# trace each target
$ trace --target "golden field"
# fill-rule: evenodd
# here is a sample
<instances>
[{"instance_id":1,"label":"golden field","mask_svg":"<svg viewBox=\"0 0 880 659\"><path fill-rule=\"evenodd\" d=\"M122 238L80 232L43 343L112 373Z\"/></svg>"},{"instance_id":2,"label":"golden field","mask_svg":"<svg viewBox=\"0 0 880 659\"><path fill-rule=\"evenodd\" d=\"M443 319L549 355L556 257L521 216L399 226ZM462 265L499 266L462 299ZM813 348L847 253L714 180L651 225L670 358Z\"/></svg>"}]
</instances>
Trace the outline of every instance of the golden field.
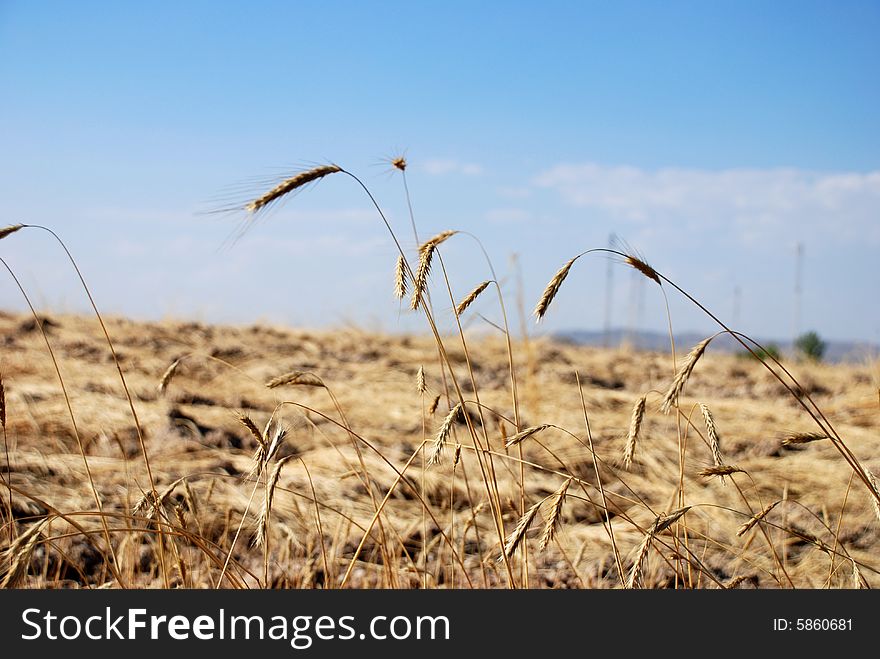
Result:
<instances>
[{"instance_id":1,"label":"golden field","mask_svg":"<svg viewBox=\"0 0 880 659\"><path fill-rule=\"evenodd\" d=\"M666 415L658 407L691 346L676 346L677 355L574 346L545 339L507 343L494 334L398 336L348 329L317 331L267 326L227 326L105 318L132 399L129 403L108 344L95 317L54 315L40 327L31 315L0 313L0 357L5 409L3 470L12 488L2 487L2 585L36 588L126 587L459 588L850 588L880 586L880 520L870 488L841 454L842 442L866 472L880 473L878 363L836 365L784 360L799 384L790 391L758 360L707 349L694 366L677 406ZM623 460L634 404L646 393L646 401L629 470ZM801 404L813 401L841 440L810 437L820 429ZM722 478L700 473L714 465L741 469ZM517 430L541 428L506 449ZM65 398L46 341L53 350L70 403ZM463 401L466 413L445 422L451 409ZM266 383L286 373L288 382L271 388ZM511 354L517 378L513 392L509 364Z\"/></svg>"}]
</instances>

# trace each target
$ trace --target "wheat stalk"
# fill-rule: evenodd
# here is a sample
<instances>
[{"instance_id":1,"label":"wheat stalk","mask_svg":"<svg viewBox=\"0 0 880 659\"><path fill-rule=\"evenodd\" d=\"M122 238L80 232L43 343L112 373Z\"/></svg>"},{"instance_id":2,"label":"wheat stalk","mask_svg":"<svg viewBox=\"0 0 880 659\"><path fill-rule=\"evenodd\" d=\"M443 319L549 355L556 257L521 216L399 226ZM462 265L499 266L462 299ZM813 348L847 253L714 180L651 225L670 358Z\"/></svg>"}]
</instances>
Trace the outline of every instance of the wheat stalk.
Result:
<instances>
[{"instance_id":1,"label":"wheat stalk","mask_svg":"<svg viewBox=\"0 0 880 659\"><path fill-rule=\"evenodd\" d=\"M539 551L544 551L551 541L552 541L561 522L561 515L563 505L567 491L574 478L570 477L562 484L558 490L554 493L550 512L542 533L539 544Z\"/></svg>"},{"instance_id":2,"label":"wheat stalk","mask_svg":"<svg viewBox=\"0 0 880 659\"><path fill-rule=\"evenodd\" d=\"M432 450L428 460L428 465L435 465L440 463L443 448L451 432L453 426L459 415L462 411L462 407L461 403L457 403L451 410L442 423L435 439Z\"/></svg>"},{"instance_id":3,"label":"wheat stalk","mask_svg":"<svg viewBox=\"0 0 880 659\"><path fill-rule=\"evenodd\" d=\"M0 240L7 237L23 228L26 225L20 224L14 224L0 229Z\"/></svg>"},{"instance_id":4,"label":"wheat stalk","mask_svg":"<svg viewBox=\"0 0 880 659\"><path fill-rule=\"evenodd\" d=\"M282 182L260 197L249 203L244 207L251 214L258 212L282 197L312 182L320 179L328 175L342 171L340 167L331 164L319 166L309 170L298 173Z\"/></svg>"},{"instance_id":5,"label":"wheat stalk","mask_svg":"<svg viewBox=\"0 0 880 659\"><path fill-rule=\"evenodd\" d=\"M455 310L456 315L459 316L469 307L484 290L490 285L491 281L484 281L472 290L465 298L460 301Z\"/></svg>"},{"instance_id":6,"label":"wheat stalk","mask_svg":"<svg viewBox=\"0 0 880 659\"><path fill-rule=\"evenodd\" d=\"M639 547L636 558L629 574L626 585L626 589L632 589L637 587L641 583L642 577L643 565L653 541L657 534L666 529L683 516L692 507L686 506L667 514L662 514L658 515L644 537Z\"/></svg>"},{"instance_id":7,"label":"wheat stalk","mask_svg":"<svg viewBox=\"0 0 880 659\"><path fill-rule=\"evenodd\" d=\"M0 425L5 431L7 418L6 417L6 401L5 388L3 382L2 373L0 373Z\"/></svg>"},{"instance_id":8,"label":"wheat stalk","mask_svg":"<svg viewBox=\"0 0 880 659\"><path fill-rule=\"evenodd\" d=\"M505 555L509 560L520 545L526 533L530 527L540 507L548 499L544 498L529 508L519 520L515 528L507 538L503 550L504 556L498 558L499 562L503 560Z\"/></svg>"},{"instance_id":9,"label":"wheat stalk","mask_svg":"<svg viewBox=\"0 0 880 659\"><path fill-rule=\"evenodd\" d=\"M412 310L418 309L426 289L434 254L438 246L457 233L456 231L447 230L436 235L422 244L419 248L419 262L414 282L414 289L412 294L410 306Z\"/></svg>"},{"instance_id":10,"label":"wheat stalk","mask_svg":"<svg viewBox=\"0 0 880 659\"><path fill-rule=\"evenodd\" d=\"M569 273L572 266L579 256L577 256L571 259L560 268L547 285L535 308L533 313L537 321L540 321L546 313L547 309L557 294L561 285Z\"/></svg>"},{"instance_id":11,"label":"wheat stalk","mask_svg":"<svg viewBox=\"0 0 880 659\"><path fill-rule=\"evenodd\" d=\"M707 433L715 467L721 467L724 463L720 450L720 439L714 417L706 404L700 403L699 406L707 429Z\"/></svg>"},{"instance_id":12,"label":"wheat stalk","mask_svg":"<svg viewBox=\"0 0 880 659\"><path fill-rule=\"evenodd\" d=\"M668 414L673 407L678 405L679 398L698 361L704 353L707 346L714 337L709 337L696 345L687 356L681 367L677 372L669 389L661 401L660 409L664 414Z\"/></svg>"},{"instance_id":13,"label":"wheat stalk","mask_svg":"<svg viewBox=\"0 0 880 659\"><path fill-rule=\"evenodd\" d=\"M283 466L294 456L290 455L277 461L269 477L267 484L266 496L258 520L254 540L251 546L263 546L267 536L269 519L274 499L275 490L277 486Z\"/></svg>"},{"instance_id":14,"label":"wheat stalk","mask_svg":"<svg viewBox=\"0 0 880 659\"><path fill-rule=\"evenodd\" d=\"M878 489L878 485L874 475L870 469L866 469L866 474L873 489L871 496L872 507L879 522L880 520L880 501L878 501L878 494L880 494L880 489Z\"/></svg>"},{"instance_id":15,"label":"wheat stalk","mask_svg":"<svg viewBox=\"0 0 880 659\"><path fill-rule=\"evenodd\" d=\"M760 521L765 518L767 514L777 506L782 501L777 501L768 505L761 511L752 517L744 524L740 527L736 534L739 538L756 525Z\"/></svg>"},{"instance_id":16,"label":"wheat stalk","mask_svg":"<svg viewBox=\"0 0 880 659\"><path fill-rule=\"evenodd\" d=\"M33 552L42 536L42 532L51 520L48 516L34 524L18 537L7 547L0 551L0 588L16 587L20 585L27 573Z\"/></svg>"},{"instance_id":17,"label":"wheat stalk","mask_svg":"<svg viewBox=\"0 0 880 659\"><path fill-rule=\"evenodd\" d=\"M637 444L642 422L645 414L647 394L645 394L638 399L632 410L631 420L623 456L624 465L625 469L629 470L634 460Z\"/></svg>"},{"instance_id":18,"label":"wheat stalk","mask_svg":"<svg viewBox=\"0 0 880 659\"><path fill-rule=\"evenodd\" d=\"M325 387L323 381L316 375L310 372L296 371L292 371L273 378L266 382L265 386L271 389L289 385L319 387Z\"/></svg>"},{"instance_id":19,"label":"wheat stalk","mask_svg":"<svg viewBox=\"0 0 880 659\"><path fill-rule=\"evenodd\" d=\"M549 424L541 424L541 425L530 427L508 438L504 443L505 448L509 448L520 443L526 439L552 426Z\"/></svg>"}]
</instances>

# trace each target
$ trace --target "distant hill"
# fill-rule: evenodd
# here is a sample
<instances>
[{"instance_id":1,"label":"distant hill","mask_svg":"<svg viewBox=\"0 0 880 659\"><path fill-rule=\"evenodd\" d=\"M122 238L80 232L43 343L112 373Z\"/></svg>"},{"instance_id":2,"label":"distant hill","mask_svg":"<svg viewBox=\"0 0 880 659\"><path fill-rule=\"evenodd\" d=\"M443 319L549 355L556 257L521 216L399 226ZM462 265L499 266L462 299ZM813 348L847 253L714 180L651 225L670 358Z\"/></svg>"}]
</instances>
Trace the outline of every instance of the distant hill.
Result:
<instances>
[{"instance_id":1,"label":"distant hill","mask_svg":"<svg viewBox=\"0 0 880 659\"><path fill-rule=\"evenodd\" d=\"M637 350L656 351L669 350L669 334L651 331L633 332L620 328L611 330L608 334L600 330L566 330L555 333L552 338L574 344L616 347L626 343ZM867 342L840 341L826 340L827 344L825 360L831 362L859 362L868 357L880 355L880 346ZM722 335L713 340L711 345L712 349L735 353L744 350L730 335ZM683 332L675 334L676 346L682 350L686 350L709 335L693 332ZM791 352L791 341L756 338L763 346L776 345L783 354Z\"/></svg>"}]
</instances>

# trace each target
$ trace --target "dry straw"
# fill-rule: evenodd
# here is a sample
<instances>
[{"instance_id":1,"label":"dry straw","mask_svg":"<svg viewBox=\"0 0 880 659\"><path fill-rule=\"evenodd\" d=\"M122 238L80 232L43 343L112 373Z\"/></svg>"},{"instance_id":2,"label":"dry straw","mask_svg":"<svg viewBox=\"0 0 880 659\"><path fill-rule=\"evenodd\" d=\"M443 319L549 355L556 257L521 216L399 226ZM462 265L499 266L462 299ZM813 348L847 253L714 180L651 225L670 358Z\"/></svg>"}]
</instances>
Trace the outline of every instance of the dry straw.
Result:
<instances>
[{"instance_id":1,"label":"dry straw","mask_svg":"<svg viewBox=\"0 0 880 659\"><path fill-rule=\"evenodd\" d=\"M491 283L490 281L484 281L476 287L463 299L458 304L455 311L457 316L461 315Z\"/></svg>"},{"instance_id":2,"label":"dry straw","mask_svg":"<svg viewBox=\"0 0 880 659\"><path fill-rule=\"evenodd\" d=\"M265 208L282 197L310 183L318 180L328 175L342 171L341 168L335 165L322 165L306 171L301 172L287 179L260 197L246 205L245 208L249 213L255 213Z\"/></svg>"},{"instance_id":3,"label":"dry straw","mask_svg":"<svg viewBox=\"0 0 880 659\"><path fill-rule=\"evenodd\" d=\"M24 228L24 224L17 224L15 225L11 225L0 229L0 240L1 240L18 231L23 228Z\"/></svg>"},{"instance_id":4,"label":"dry straw","mask_svg":"<svg viewBox=\"0 0 880 659\"><path fill-rule=\"evenodd\" d=\"M415 276L414 287L411 300L411 309L415 310L418 309L426 289L434 254L438 246L458 232L447 230L436 235L424 243L419 248L419 262L417 271Z\"/></svg>"},{"instance_id":5,"label":"dry straw","mask_svg":"<svg viewBox=\"0 0 880 659\"><path fill-rule=\"evenodd\" d=\"M700 403L699 406L707 429L707 433L715 467L721 467L724 463L720 450L720 439L714 417L706 404Z\"/></svg>"},{"instance_id":6,"label":"dry straw","mask_svg":"<svg viewBox=\"0 0 880 659\"><path fill-rule=\"evenodd\" d=\"M579 257L577 256L571 259L560 268L547 285L542 295L533 312L537 321L541 320L545 314L549 306L557 294L562 283L568 275L571 268L574 263Z\"/></svg>"},{"instance_id":7,"label":"dry straw","mask_svg":"<svg viewBox=\"0 0 880 659\"><path fill-rule=\"evenodd\" d=\"M697 363L705 351L707 346L714 337L709 337L696 345L687 356L681 367L676 374L670 387L661 402L660 409L664 414L668 414L672 408L677 406L682 392Z\"/></svg>"},{"instance_id":8,"label":"dry straw","mask_svg":"<svg viewBox=\"0 0 880 659\"><path fill-rule=\"evenodd\" d=\"M505 448L509 448L522 442L528 438L551 427L550 424L541 424L543 425L534 426L527 428L520 432L508 438L504 444Z\"/></svg>"},{"instance_id":9,"label":"dry straw","mask_svg":"<svg viewBox=\"0 0 880 659\"><path fill-rule=\"evenodd\" d=\"M0 374L0 425L5 431L6 427L6 403L5 388L3 383L2 374Z\"/></svg>"},{"instance_id":10,"label":"dry straw","mask_svg":"<svg viewBox=\"0 0 880 659\"><path fill-rule=\"evenodd\" d=\"M396 262L395 273L395 281L394 294L396 299L401 300L405 297L407 292L406 271L406 262L403 255L399 255Z\"/></svg>"},{"instance_id":11,"label":"dry straw","mask_svg":"<svg viewBox=\"0 0 880 659\"><path fill-rule=\"evenodd\" d=\"M553 495L550 513L543 530L539 544L539 550L544 551L549 544L555 537L557 530L561 523L561 518L563 505L567 491L573 479L570 476Z\"/></svg>"},{"instance_id":12,"label":"dry straw","mask_svg":"<svg viewBox=\"0 0 880 659\"><path fill-rule=\"evenodd\" d=\"M440 463L443 448L451 432L453 426L462 410L461 403L457 403L451 410L442 423L435 439L431 453L428 461L428 465L435 465Z\"/></svg>"},{"instance_id":13,"label":"dry straw","mask_svg":"<svg viewBox=\"0 0 880 659\"><path fill-rule=\"evenodd\" d=\"M634 460L636 450L640 431L645 412L647 395L643 395L637 401L632 410L631 420L624 451L623 460L625 469L629 470Z\"/></svg>"},{"instance_id":14,"label":"dry straw","mask_svg":"<svg viewBox=\"0 0 880 659\"><path fill-rule=\"evenodd\" d=\"M280 375L267 381L265 386L269 388L276 388L287 385L321 387L325 386L322 380L316 375L310 372L296 371L292 371L287 373Z\"/></svg>"},{"instance_id":15,"label":"dry straw","mask_svg":"<svg viewBox=\"0 0 880 659\"><path fill-rule=\"evenodd\" d=\"M781 501L777 501L768 505L761 511L749 519L746 523L741 526L736 535L740 538L742 536L751 529L769 514Z\"/></svg>"}]
</instances>

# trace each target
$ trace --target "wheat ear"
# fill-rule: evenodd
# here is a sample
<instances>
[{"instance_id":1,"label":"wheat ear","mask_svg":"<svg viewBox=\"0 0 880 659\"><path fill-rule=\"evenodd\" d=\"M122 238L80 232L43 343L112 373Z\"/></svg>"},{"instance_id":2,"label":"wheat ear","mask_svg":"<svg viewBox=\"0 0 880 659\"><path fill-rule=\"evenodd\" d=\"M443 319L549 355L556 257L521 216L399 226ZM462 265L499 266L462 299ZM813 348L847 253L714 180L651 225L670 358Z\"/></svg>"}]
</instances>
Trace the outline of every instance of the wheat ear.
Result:
<instances>
[{"instance_id":1,"label":"wheat ear","mask_svg":"<svg viewBox=\"0 0 880 659\"><path fill-rule=\"evenodd\" d=\"M462 411L462 407L461 403L457 403L448 414L441 425L434 442L432 450L428 460L428 465L435 465L440 463L443 448L451 432L453 426L459 415Z\"/></svg>"},{"instance_id":2,"label":"wheat ear","mask_svg":"<svg viewBox=\"0 0 880 659\"><path fill-rule=\"evenodd\" d=\"M331 164L319 166L309 170L301 172L285 180L260 197L247 204L245 208L248 212L253 213L258 212L282 197L312 182L320 179L328 175L342 171L340 167Z\"/></svg>"},{"instance_id":3,"label":"wheat ear","mask_svg":"<svg viewBox=\"0 0 880 659\"><path fill-rule=\"evenodd\" d=\"M561 522L562 509L567 491L574 478L569 477L554 494L549 515L544 527L539 544L539 551L544 551L551 541L552 541Z\"/></svg>"},{"instance_id":4,"label":"wheat ear","mask_svg":"<svg viewBox=\"0 0 880 659\"><path fill-rule=\"evenodd\" d=\"M765 518L767 514L777 506L782 501L777 501L770 504L751 518L744 524L740 527L736 534L739 538L756 525L760 521Z\"/></svg>"},{"instance_id":5,"label":"wheat ear","mask_svg":"<svg viewBox=\"0 0 880 659\"><path fill-rule=\"evenodd\" d=\"M547 285L535 308L533 313L537 321L541 320L545 314L549 306L557 294L561 285L567 277L572 266L579 257L578 255L564 264L556 273Z\"/></svg>"},{"instance_id":6,"label":"wheat ear","mask_svg":"<svg viewBox=\"0 0 880 659\"><path fill-rule=\"evenodd\" d=\"M530 427L508 438L504 443L505 448L509 448L522 442L528 438L551 427L550 424L541 424L541 425Z\"/></svg>"},{"instance_id":7,"label":"wheat ear","mask_svg":"<svg viewBox=\"0 0 880 659\"><path fill-rule=\"evenodd\" d=\"M646 408L646 401L647 395L643 395L637 401L633 408L631 416L631 420L624 451L623 460L625 469L630 469L634 459L640 431Z\"/></svg>"},{"instance_id":8,"label":"wheat ear","mask_svg":"<svg viewBox=\"0 0 880 659\"><path fill-rule=\"evenodd\" d=\"M410 306L412 310L418 309L426 289L434 254L438 246L457 233L456 231L447 230L436 235L422 244L419 248L419 262L414 283Z\"/></svg>"},{"instance_id":9,"label":"wheat ear","mask_svg":"<svg viewBox=\"0 0 880 659\"><path fill-rule=\"evenodd\" d=\"M456 315L459 316L470 306L485 289L490 285L491 281L485 281L480 284L471 291L465 298L460 301L455 310Z\"/></svg>"},{"instance_id":10,"label":"wheat ear","mask_svg":"<svg viewBox=\"0 0 880 659\"><path fill-rule=\"evenodd\" d=\"M660 409L664 414L668 414L671 409L678 405L679 398L698 361L704 353L708 345L714 337L710 337L698 343L690 352L681 367L677 372L669 389L664 396L661 402Z\"/></svg>"}]
</instances>

